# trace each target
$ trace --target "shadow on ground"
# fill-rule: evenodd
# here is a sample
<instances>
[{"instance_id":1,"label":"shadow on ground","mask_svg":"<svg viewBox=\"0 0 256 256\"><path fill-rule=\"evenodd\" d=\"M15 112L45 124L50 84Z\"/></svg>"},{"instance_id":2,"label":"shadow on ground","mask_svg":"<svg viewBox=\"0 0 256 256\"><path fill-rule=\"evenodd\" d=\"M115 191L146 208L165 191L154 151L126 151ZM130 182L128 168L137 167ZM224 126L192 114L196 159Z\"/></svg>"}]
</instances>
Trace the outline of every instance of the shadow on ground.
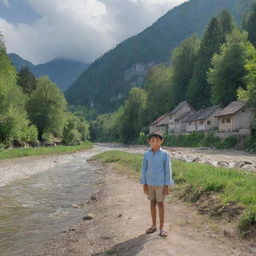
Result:
<instances>
[{"instance_id":1,"label":"shadow on ground","mask_svg":"<svg viewBox=\"0 0 256 256\"><path fill-rule=\"evenodd\" d=\"M132 256L136 255L141 251L143 250L144 246L145 243L149 240L157 238L158 237L153 237L150 235L144 233L134 238L128 240L124 242L116 244L109 249L98 253L90 255L93 256L104 256L108 255L117 256Z\"/></svg>"}]
</instances>

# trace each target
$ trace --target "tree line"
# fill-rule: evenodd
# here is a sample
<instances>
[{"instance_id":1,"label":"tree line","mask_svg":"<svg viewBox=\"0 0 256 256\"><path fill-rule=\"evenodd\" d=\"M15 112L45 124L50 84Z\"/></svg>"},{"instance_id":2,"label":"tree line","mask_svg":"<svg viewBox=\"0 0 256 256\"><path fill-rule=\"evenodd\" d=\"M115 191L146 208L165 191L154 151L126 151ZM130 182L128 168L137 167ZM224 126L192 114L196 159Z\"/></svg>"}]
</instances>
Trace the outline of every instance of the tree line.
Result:
<instances>
[{"instance_id":1,"label":"tree line","mask_svg":"<svg viewBox=\"0 0 256 256\"><path fill-rule=\"evenodd\" d=\"M3 37L0 33L0 147L6 147L11 146L40 145L40 143L48 144L52 144L56 139L66 145L74 145L79 144L88 139L89 135L89 123L80 115L76 115L70 111L66 100L62 92L46 75L36 79L27 67L21 69L18 75L7 54Z\"/></svg>"},{"instance_id":2,"label":"tree line","mask_svg":"<svg viewBox=\"0 0 256 256\"><path fill-rule=\"evenodd\" d=\"M90 123L90 131L92 139L99 140L115 140L127 143L131 142L139 136L144 127L160 116L177 106L180 102L185 100L192 105L196 110L217 104L224 107L231 102L238 99L247 102L248 106L253 108L255 114L252 123L252 128L256 130L256 34L256 4L254 4L249 13L246 13L240 26L237 25L228 11L224 10L217 16L211 19L201 37L194 34L181 43L172 53L171 58L170 65L160 64L152 68L143 86L130 89L128 97L116 112L97 116L95 120Z\"/></svg>"}]
</instances>

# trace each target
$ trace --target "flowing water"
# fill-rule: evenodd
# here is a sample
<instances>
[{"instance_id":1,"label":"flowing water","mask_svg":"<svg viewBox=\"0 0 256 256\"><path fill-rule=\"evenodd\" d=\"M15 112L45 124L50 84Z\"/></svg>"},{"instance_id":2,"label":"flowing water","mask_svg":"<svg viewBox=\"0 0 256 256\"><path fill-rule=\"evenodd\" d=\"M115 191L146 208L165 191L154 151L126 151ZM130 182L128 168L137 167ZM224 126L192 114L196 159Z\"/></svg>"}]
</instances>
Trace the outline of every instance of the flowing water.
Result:
<instances>
[{"instance_id":1,"label":"flowing water","mask_svg":"<svg viewBox=\"0 0 256 256\"><path fill-rule=\"evenodd\" d=\"M95 167L89 164L83 154L79 154L76 159L69 162L52 168L44 172L35 174L26 179L19 180L11 184L0 187L0 256L32 256L40 243L54 236L61 231L71 228L80 219L87 213L86 206L79 208L74 208L72 204L80 204L86 202L92 193L97 190L97 182L98 178L95 172Z\"/></svg>"}]
</instances>

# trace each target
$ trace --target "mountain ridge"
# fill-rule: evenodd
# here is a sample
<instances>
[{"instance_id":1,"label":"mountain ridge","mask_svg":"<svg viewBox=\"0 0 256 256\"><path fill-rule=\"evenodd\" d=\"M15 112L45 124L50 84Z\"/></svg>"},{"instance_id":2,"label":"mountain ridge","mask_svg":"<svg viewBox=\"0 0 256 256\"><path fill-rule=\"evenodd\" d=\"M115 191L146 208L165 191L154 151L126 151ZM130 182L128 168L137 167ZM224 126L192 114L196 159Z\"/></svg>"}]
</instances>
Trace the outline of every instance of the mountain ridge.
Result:
<instances>
[{"instance_id":1,"label":"mountain ridge","mask_svg":"<svg viewBox=\"0 0 256 256\"><path fill-rule=\"evenodd\" d=\"M60 58L55 58L48 62L40 64L35 65L29 61L28 61L21 57L17 54L13 53L9 53L8 55L16 69L18 73L22 67L28 67L33 74L37 77L43 76L44 75L48 75L51 80L58 85L61 90L65 91L78 77L88 66L90 64L77 61Z\"/></svg>"}]
</instances>

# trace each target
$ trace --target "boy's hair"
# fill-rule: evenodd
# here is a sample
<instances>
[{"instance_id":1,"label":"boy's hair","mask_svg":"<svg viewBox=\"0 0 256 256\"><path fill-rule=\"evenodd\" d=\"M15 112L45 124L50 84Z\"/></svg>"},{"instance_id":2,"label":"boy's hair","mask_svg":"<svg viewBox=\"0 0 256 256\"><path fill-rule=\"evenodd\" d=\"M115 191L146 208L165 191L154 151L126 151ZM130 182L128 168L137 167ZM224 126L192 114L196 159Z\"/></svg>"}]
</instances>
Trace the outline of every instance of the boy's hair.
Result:
<instances>
[{"instance_id":1,"label":"boy's hair","mask_svg":"<svg viewBox=\"0 0 256 256\"><path fill-rule=\"evenodd\" d=\"M160 134L156 133L153 133L149 134L148 138L149 142L153 136L154 137L158 138L162 141L163 140L163 136Z\"/></svg>"}]
</instances>

